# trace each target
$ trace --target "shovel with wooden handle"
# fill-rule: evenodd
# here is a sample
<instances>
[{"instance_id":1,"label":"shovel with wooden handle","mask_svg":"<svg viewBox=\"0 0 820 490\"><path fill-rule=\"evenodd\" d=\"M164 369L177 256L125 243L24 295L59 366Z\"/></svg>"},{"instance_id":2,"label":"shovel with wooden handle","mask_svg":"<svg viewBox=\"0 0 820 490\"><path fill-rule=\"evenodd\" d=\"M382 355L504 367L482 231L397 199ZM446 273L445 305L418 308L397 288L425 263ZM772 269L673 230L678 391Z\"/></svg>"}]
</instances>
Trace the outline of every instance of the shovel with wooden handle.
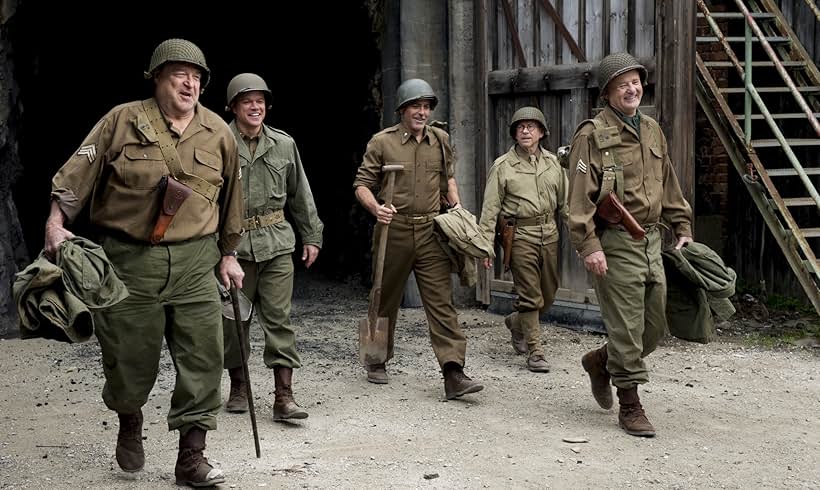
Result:
<instances>
[{"instance_id":1,"label":"shovel with wooden handle","mask_svg":"<svg viewBox=\"0 0 820 490\"><path fill-rule=\"evenodd\" d=\"M370 295L370 300L368 312L368 316L359 322L359 354L360 360L364 365L381 364L385 363L388 355L389 321L387 317L379 316L382 278L389 225L376 224L382 227L377 246L373 285ZM403 165L383 165L382 172L387 172L387 180L384 197L385 201L384 205L390 207L392 203L396 172L404 169Z\"/></svg>"}]
</instances>

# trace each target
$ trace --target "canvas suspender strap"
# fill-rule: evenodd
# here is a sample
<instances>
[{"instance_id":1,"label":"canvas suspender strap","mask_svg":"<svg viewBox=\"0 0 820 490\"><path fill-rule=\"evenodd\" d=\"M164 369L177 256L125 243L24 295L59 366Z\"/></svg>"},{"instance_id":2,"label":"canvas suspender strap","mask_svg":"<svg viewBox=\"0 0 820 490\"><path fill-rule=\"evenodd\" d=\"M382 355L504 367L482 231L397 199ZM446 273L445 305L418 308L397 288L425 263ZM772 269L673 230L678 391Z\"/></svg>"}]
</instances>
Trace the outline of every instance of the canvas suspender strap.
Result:
<instances>
[{"instance_id":1,"label":"canvas suspender strap","mask_svg":"<svg viewBox=\"0 0 820 490\"><path fill-rule=\"evenodd\" d=\"M603 122L595 118L586 121L592 122L595 128L593 132L593 136L596 146L600 152L602 157L602 167L603 173L601 186L596 204L600 204L614 189L620 201L623 202L623 186L624 188L623 166L616 163L616 153L614 149L621 141L617 128L613 126L609 127L605 127Z\"/></svg>"},{"instance_id":2,"label":"canvas suspender strap","mask_svg":"<svg viewBox=\"0 0 820 490\"><path fill-rule=\"evenodd\" d=\"M181 164L178 153L168 128L155 99L151 98L142 102L143 108L156 134L160 149L171 176L213 203L219 194L220 188L195 175L186 173Z\"/></svg>"}]
</instances>

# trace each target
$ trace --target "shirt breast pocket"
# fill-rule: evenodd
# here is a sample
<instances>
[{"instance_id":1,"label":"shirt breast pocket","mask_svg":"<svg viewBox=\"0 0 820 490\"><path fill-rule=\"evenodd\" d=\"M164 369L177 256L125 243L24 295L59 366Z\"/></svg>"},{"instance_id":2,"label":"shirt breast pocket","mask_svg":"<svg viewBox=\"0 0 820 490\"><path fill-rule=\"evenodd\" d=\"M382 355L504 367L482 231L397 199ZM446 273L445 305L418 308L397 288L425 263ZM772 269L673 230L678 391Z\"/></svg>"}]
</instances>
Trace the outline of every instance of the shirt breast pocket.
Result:
<instances>
[{"instance_id":1,"label":"shirt breast pocket","mask_svg":"<svg viewBox=\"0 0 820 490\"><path fill-rule=\"evenodd\" d=\"M222 184L222 161L220 156L198 148L194 150L194 174L202 178L210 183L218 186Z\"/></svg>"},{"instance_id":2,"label":"shirt breast pocket","mask_svg":"<svg viewBox=\"0 0 820 490\"><path fill-rule=\"evenodd\" d=\"M265 156L263 160L265 164L266 171L266 176L269 181L269 186L270 197L280 199L285 197L287 192L287 179L288 169L291 163L289 160L275 157L276 156Z\"/></svg>"},{"instance_id":3,"label":"shirt breast pocket","mask_svg":"<svg viewBox=\"0 0 820 490\"><path fill-rule=\"evenodd\" d=\"M660 149L654 146L650 147L650 155L652 172L654 173L654 176L657 181L663 181L663 170L664 156Z\"/></svg>"},{"instance_id":4,"label":"shirt breast pocket","mask_svg":"<svg viewBox=\"0 0 820 490\"><path fill-rule=\"evenodd\" d=\"M169 172L161 151L157 145L126 145L123 149L123 157L114 167L120 174L122 180L127 188L143 190L156 189L161 178Z\"/></svg>"},{"instance_id":5,"label":"shirt breast pocket","mask_svg":"<svg viewBox=\"0 0 820 490\"><path fill-rule=\"evenodd\" d=\"M519 170L517 169L510 174L512 178L507 180L506 190L508 194L518 197L523 197L529 194L533 194L537 193L536 175L534 171L530 170Z\"/></svg>"}]
</instances>

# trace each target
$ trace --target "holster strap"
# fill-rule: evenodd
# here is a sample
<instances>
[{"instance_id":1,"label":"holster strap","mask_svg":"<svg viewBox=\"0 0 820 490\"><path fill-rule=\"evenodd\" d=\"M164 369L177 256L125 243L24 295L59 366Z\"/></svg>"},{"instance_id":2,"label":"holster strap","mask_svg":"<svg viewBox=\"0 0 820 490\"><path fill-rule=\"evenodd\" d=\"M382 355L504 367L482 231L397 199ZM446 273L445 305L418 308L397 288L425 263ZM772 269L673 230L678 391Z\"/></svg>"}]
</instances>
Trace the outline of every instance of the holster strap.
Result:
<instances>
[{"instance_id":1,"label":"holster strap","mask_svg":"<svg viewBox=\"0 0 820 490\"><path fill-rule=\"evenodd\" d=\"M243 228L246 230L252 230L264 228L277 224L285 220L283 209L277 209L265 215L257 215L243 220Z\"/></svg>"},{"instance_id":2,"label":"holster strap","mask_svg":"<svg viewBox=\"0 0 820 490\"><path fill-rule=\"evenodd\" d=\"M408 224L423 224L431 221L440 214L437 212L430 212L432 213L420 214L399 214L397 213L393 215L393 220L403 223Z\"/></svg>"}]
</instances>

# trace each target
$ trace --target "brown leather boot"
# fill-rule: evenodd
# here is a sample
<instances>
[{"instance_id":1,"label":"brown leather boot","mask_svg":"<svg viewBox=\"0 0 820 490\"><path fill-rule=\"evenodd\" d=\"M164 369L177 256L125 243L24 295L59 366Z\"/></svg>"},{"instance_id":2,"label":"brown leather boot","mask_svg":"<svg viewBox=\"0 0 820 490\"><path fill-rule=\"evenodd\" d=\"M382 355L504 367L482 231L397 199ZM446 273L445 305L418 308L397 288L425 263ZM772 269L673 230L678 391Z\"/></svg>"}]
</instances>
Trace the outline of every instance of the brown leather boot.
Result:
<instances>
[{"instance_id":1,"label":"brown leather boot","mask_svg":"<svg viewBox=\"0 0 820 490\"><path fill-rule=\"evenodd\" d=\"M550 371L550 366L546 361L544 356L540 354L534 354L530 355L527 361L527 365L528 369L532 372L543 372L545 373Z\"/></svg>"},{"instance_id":2,"label":"brown leather boot","mask_svg":"<svg viewBox=\"0 0 820 490\"><path fill-rule=\"evenodd\" d=\"M647 437L655 437L655 429L647 418L638 397L637 386L627 389L617 388L617 395L620 403L619 418L619 426L627 433L634 436Z\"/></svg>"},{"instance_id":3,"label":"brown leather boot","mask_svg":"<svg viewBox=\"0 0 820 490\"><path fill-rule=\"evenodd\" d=\"M243 413L247 411L249 406L247 395L247 390L243 367L228 369L231 384L230 389L229 398L226 404L226 411L233 413Z\"/></svg>"},{"instance_id":4,"label":"brown leather boot","mask_svg":"<svg viewBox=\"0 0 820 490\"><path fill-rule=\"evenodd\" d=\"M308 413L303 409L297 405L293 397L292 388L292 377L293 369L288 367L277 366L274 368L275 388L275 399L273 407L273 421L281 421L291 419L304 419L308 417Z\"/></svg>"},{"instance_id":5,"label":"brown leather boot","mask_svg":"<svg viewBox=\"0 0 820 490\"><path fill-rule=\"evenodd\" d=\"M520 326L518 322L518 312L513 312L505 317L504 323L511 333L511 343L517 354L528 354L528 349L527 344L523 334L520 329Z\"/></svg>"},{"instance_id":6,"label":"brown leather boot","mask_svg":"<svg viewBox=\"0 0 820 490\"><path fill-rule=\"evenodd\" d=\"M605 343L602 347L588 352L582 357L581 362L584 370L589 374L591 385L592 394L599 406L605 409L610 409L613 405L612 390L610 386L610 375L606 369L607 359L607 346Z\"/></svg>"},{"instance_id":7,"label":"brown leather boot","mask_svg":"<svg viewBox=\"0 0 820 490\"><path fill-rule=\"evenodd\" d=\"M205 447L206 431L198 427L192 427L184 434L180 430L179 451L175 470L176 484L194 487L204 487L211 486L225 482L225 477L221 470L210 465L207 459L203 454Z\"/></svg>"},{"instance_id":8,"label":"brown leather boot","mask_svg":"<svg viewBox=\"0 0 820 490\"><path fill-rule=\"evenodd\" d=\"M143 415L141 410L133 414L124 414L118 413L119 421L119 429L115 453L118 464L123 471L128 472L137 472L143 470L145 459L142 438Z\"/></svg>"},{"instance_id":9,"label":"brown leather boot","mask_svg":"<svg viewBox=\"0 0 820 490\"><path fill-rule=\"evenodd\" d=\"M474 381L463 373L463 367L453 362L449 362L443 367L443 371L445 382L445 391L446 399L450 400L466 394L473 393L483 390L483 385Z\"/></svg>"},{"instance_id":10,"label":"brown leather boot","mask_svg":"<svg viewBox=\"0 0 820 490\"><path fill-rule=\"evenodd\" d=\"M371 383L378 384L387 384L389 379L386 370L386 365L382 363L383 364L372 364L366 366L367 374L367 381Z\"/></svg>"}]
</instances>

